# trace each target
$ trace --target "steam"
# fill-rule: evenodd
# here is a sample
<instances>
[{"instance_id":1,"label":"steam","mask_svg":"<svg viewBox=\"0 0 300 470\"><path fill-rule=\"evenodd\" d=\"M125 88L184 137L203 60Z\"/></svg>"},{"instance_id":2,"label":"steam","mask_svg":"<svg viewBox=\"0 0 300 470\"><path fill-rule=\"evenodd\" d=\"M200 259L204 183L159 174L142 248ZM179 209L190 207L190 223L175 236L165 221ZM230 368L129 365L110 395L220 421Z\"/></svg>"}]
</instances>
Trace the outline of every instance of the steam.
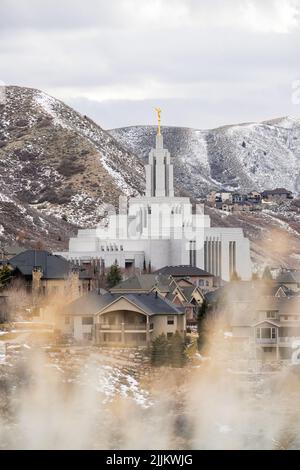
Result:
<instances>
[{"instance_id":1,"label":"steam","mask_svg":"<svg viewBox=\"0 0 300 470\"><path fill-rule=\"evenodd\" d=\"M224 336L227 326L227 319L224 310L219 316L206 324L207 338L206 360L197 360L183 369L162 368L149 370L148 375L143 374L143 366L121 366L105 359L98 350L88 348L77 355L71 351L62 352L31 341L27 347L22 344L8 346L8 355L5 364L0 364L0 448L5 449L287 449L300 447L300 377L295 368L290 367L268 374L261 374L241 349L236 356L229 336ZM57 313L57 303L53 308L53 313Z\"/></svg>"}]
</instances>

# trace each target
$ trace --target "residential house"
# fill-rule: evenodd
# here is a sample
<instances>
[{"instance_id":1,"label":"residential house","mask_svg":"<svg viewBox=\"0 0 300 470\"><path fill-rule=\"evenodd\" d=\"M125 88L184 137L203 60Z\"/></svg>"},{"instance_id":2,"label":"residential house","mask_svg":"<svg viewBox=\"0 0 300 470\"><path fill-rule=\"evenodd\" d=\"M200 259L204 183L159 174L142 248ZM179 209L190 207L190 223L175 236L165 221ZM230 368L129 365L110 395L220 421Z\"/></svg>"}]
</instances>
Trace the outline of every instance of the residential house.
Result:
<instances>
[{"instance_id":1,"label":"residential house","mask_svg":"<svg viewBox=\"0 0 300 470\"><path fill-rule=\"evenodd\" d=\"M186 332L186 319L184 309L155 293L129 293L125 294L109 293L101 295L95 292L91 292L69 304L62 314L58 316L57 327L62 333L72 336L76 341L88 341L100 346L118 346L122 345L131 346L147 346L156 337L163 333L169 338L177 331L184 337Z\"/></svg>"},{"instance_id":2,"label":"residential house","mask_svg":"<svg viewBox=\"0 0 300 470\"><path fill-rule=\"evenodd\" d=\"M47 251L31 250L27 250L14 257L9 260L8 265L12 270L12 275L14 280L21 280L27 292L31 297L31 303L36 315L39 311L39 307L46 304L48 299L52 299L52 303L61 299L65 299L73 300L91 290L95 287L93 277L85 271L75 266L71 263L60 256L54 255Z\"/></svg>"},{"instance_id":3,"label":"residential house","mask_svg":"<svg viewBox=\"0 0 300 470\"><path fill-rule=\"evenodd\" d=\"M232 193L231 198L231 202L234 204L239 204L245 202L247 200L247 196L245 194L237 193Z\"/></svg>"},{"instance_id":4,"label":"residential house","mask_svg":"<svg viewBox=\"0 0 300 470\"><path fill-rule=\"evenodd\" d=\"M196 321L199 306L203 303L204 297L202 290L191 281L186 278L176 278L162 274L145 274L141 275L136 275L123 281L110 290L113 293L125 294L132 293L158 293L161 297L170 301L176 305L184 308L188 325L193 325Z\"/></svg>"},{"instance_id":5,"label":"residential house","mask_svg":"<svg viewBox=\"0 0 300 470\"><path fill-rule=\"evenodd\" d=\"M260 204L261 202L261 194L259 192L255 191L252 191L247 194L247 200L252 203L256 204Z\"/></svg>"},{"instance_id":6,"label":"residential house","mask_svg":"<svg viewBox=\"0 0 300 470\"><path fill-rule=\"evenodd\" d=\"M276 279L276 283L284 285L292 291L296 292L300 292L300 271L294 270L282 270L278 275Z\"/></svg>"},{"instance_id":7,"label":"residential house","mask_svg":"<svg viewBox=\"0 0 300 470\"><path fill-rule=\"evenodd\" d=\"M234 210L234 204L228 200L225 201L217 205L216 207L220 209L225 212L233 212Z\"/></svg>"},{"instance_id":8,"label":"residential house","mask_svg":"<svg viewBox=\"0 0 300 470\"><path fill-rule=\"evenodd\" d=\"M291 199L293 199L293 192L289 191L284 188L277 188L273 190L266 190L261 193L262 202L273 202L277 203L283 201Z\"/></svg>"},{"instance_id":9,"label":"residential house","mask_svg":"<svg viewBox=\"0 0 300 470\"><path fill-rule=\"evenodd\" d=\"M300 338L300 298L286 286L270 282L257 281L245 282L240 281L228 284L219 290L208 294L207 299L209 304L218 314L223 316L224 321L232 335L231 340L232 344L236 349L237 356L244 350L248 352L250 358L265 361L286 360L290 361L293 353L295 344Z\"/></svg>"},{"instance_id":10,"label":"residential house","mask_svg":"<svg viewBox=\"0 0 300 470\"><path fill-rule=\"evenodd\" d=\"M166 266L158 270L153 274L161 274L166 276L170 276L175 279L186 279L191 282L196 286L202 289L209 290L214 288L217 282L219 282L218 278L212 274L204 270L197 267L186 265L182 265L180 266Z\"/></svg>"}]
</instances>

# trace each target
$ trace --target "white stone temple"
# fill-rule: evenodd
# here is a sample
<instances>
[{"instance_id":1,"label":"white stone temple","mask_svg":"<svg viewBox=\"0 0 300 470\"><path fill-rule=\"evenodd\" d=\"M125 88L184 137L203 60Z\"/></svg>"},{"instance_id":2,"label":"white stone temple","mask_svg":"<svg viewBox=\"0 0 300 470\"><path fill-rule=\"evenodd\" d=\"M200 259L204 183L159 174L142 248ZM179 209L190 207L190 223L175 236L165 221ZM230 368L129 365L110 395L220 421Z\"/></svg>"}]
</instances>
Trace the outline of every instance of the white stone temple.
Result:
<instances>
[{"instance_id":1,"label":"white stone temple","mask_svg":"<svg viewBox=\"0 0 300 470\"><path fill-rule=\"evenodd\" d=\"M109 214L104 223L95 229L79 230L76 238L71 238L69 242L69 251L59 254L79 264L96 263L106 269L115 263L127 271L150 269L154 271L166 266L191 265L205 270L226 281L230 280L231 275L235 272L244 280L251 279L251 266L249 240L245 237L241 228L211 227L209 216L204 214L204 206L199 204L195 208L187 197L174 197L173 172L172 159L168 150L164 148L159 119L159 124L155 148L151 150L148 163L145 167L146 173L146 195L128 199L121 198L119 213Z\"/></svg>"}]
</instances>

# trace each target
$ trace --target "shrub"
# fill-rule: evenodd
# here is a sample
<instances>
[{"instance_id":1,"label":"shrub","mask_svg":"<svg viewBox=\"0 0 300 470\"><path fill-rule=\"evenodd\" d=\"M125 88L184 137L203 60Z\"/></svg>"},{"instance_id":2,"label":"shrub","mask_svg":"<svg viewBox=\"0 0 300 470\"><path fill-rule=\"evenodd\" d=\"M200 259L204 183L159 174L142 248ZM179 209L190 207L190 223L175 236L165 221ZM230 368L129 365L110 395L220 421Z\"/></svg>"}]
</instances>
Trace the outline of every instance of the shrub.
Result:
<instances>
[{"instance_id":1,"label":"shrub","mask_svg":"<svg viewBox=\"0 0 300 470\"><path fill-rule=\"evenodd\" d=\"M115 263L115 264L111 266L107 274L106 279L107 283L110 288L116 286L120 281L121 283L122 277L121 272L119 267L117 263Z\"/></svg>"},{"instance_id":2,"label":"shrub","mask_svg":"<svg viewBox=\"0 0 300 470\"><path fill-rule=\"evenodd\" d=\"M152 341L151 356L151 362L153 366L159 366L168 365L169 361L169 343L165 334L161 334L161 335L157 337Z\"/></svg>"}]
</instances>

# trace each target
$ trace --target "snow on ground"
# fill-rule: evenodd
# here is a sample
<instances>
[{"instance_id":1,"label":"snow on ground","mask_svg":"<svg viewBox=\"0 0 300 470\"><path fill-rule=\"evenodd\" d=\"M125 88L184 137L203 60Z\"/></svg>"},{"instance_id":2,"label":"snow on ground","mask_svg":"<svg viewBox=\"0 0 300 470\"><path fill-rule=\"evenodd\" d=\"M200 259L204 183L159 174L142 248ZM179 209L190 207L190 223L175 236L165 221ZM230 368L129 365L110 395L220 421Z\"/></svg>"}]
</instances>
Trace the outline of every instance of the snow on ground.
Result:
<instances>
[{"instance_id":1,"label":"snow on ground","mask_svg":"<svg viewBox=\"0 0 300 470\"><path fill-rule=\"evenodd\" d=\"M66 129L70 129L70 127L58 114L56 110L56 109L58 102L56 99L50 96L43 92L39 92L37 96L35 98L37 105L41 106L44 111L53 118L53 122L55 126L60 126Z\"/></svg>"}]
</instances>

